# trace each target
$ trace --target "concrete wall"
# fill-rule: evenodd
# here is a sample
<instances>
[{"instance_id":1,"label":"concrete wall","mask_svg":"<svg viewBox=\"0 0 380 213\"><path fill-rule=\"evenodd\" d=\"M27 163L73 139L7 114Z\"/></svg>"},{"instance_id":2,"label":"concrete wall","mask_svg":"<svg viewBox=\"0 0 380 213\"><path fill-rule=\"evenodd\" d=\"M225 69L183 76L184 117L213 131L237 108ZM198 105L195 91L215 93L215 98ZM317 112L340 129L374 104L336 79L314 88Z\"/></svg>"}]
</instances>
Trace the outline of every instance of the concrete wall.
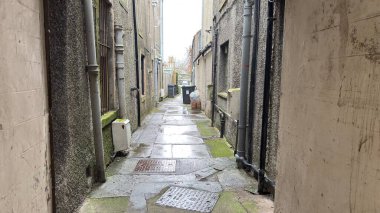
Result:
<instances>
[{"instance_id":1,"label":"concrete wall","mask_svg":"<svg viewBox=\"0 0 380 213\"><path fill-rule=\"evenodd\" d=\"M3 0L0 4L0 44L2 53L0 57L0 169L0 202L1 212L52 212L50 168L50 152L48 119L49 115L47 100L48 93L46 79L46 68L43 10L42 0L23 1Z\"/></svg>"},{"instance_id":2,"label":"concrete wall","mask_svg":"<svg viewBox=\"0 0 380 213\"><path fill-rule=\"evenodd\" d=\"M210 96L212 93L212 47L208 50L201 55L200 55L199 59L193 62L194 69L195 83L200 93L202 108L205 111L206 115L211 116L211 108L212 106ZM204 50L207 45L211 44L213 33L212 27L213 27L213 0L203 0L202 5L203 5L202 14L202 28L199 34L194 36L193 45L193 59L199 55L199 51ZM199 49L198 42L201 44Z\"/></svg>"},{"instance_id":3,"label":"concrete wall","mask_svg":"<svg viewBox=\"0 0 380 213\"><path fill-rule=\"evenodd\" d=\"M380 184L379 180L380 174L379 166L380 158L380 102L379 98L380 84L380 59L379 55L380 3L374 0L353 1L339 0L307 1L291 0L286 2L285 13L285 26L282 81L282 93L280 111L280 144L278 158L278 178L276 192L276 212L378 212L380 208Z\"/></svg>"}]
</instances>

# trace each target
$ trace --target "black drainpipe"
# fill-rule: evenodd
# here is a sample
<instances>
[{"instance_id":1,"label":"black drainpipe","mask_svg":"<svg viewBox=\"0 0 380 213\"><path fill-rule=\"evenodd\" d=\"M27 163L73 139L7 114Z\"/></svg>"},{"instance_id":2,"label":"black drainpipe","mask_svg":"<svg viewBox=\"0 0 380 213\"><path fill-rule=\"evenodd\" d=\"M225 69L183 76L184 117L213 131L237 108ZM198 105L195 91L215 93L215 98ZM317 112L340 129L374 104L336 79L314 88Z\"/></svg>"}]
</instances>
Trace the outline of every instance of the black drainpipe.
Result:
<instances>
[{"instance_id":1,"label":"black drainpipe","mask_svg":"<svg viewBox=\"0 0 380 213\"><path fill-rule=\"evenodd\" d=\"M252 164L253 150L253 132L255 117L255 98L256 90L257 68L258 51L259 41L260 18L260 0L259 0L255 2L254 9L254 17L255 25L253 35L253 41L251 63L251 65L252 63L250 76L251 80L249 96L249 105L248 128L248 148L247 152L248 154L247 159L248 163Z\"/></svg>"},{"instance_id":2,"label":"black drainpipe","mask_svg":"<svg viewBox=\"0 0 380 213\"><path fill-rule=\"evenodd\" d=\"M215 116L216 98L216 89L217 91L216 84L216 76L217 62L217 58L218 40L218 32L216 24L216 16L214 16L214 31L213 38L214 36L213 49L213 61L212 74L212 78L213 90L211 103L212 105L212 109L211 120L212 120L211 124L212 128L214 126Z\"/></svg>"},{"instance_id":3,"label":"black drainpipe","mask_svg":"<svg viewBox=\"0 0 380 213\"><path fill-rule=\"evenodd\" d=\"M133 18L134 35L135 57L135 62L136 68L135 66L136 72L136 88L131 88L131 92L135 90L137 91L137 97L136 95L137 101L137 112L138 126L141 126L141 115L140 108L141 110L140 103L140 86L139 79L140 81L139 74L139 62L138 43L137 22L136 19L136 4L135 0L132 0Z\"/></svg>"},{"instance_id":4,"label":"black drainpipe","mask_svg":"<svg viewBox=\"0 0 380 213\"><path fill-rule=\"evenodd\" d=\"M273 0L268 0L268 13L266 43L266 50L265 69L264 90L263 103L262 126L261 136L260 153L260 160L258 180L258 192L262 194L268 191L265 187L265 170L267 146L267 136L269 116L270 94L271 69L272 61L272 57L273 25L273 21L274 17L273 16L274 4Z\"/></svg>"},{"instance_id":5,"label":"black drainpipe","mask_svg":"<svg viewBox=\"0 0 380 213\"><path fill-rule=\"evenodd\" d=\"M254 164L247 161L244 156L235 155L237 162L243 165L245 169L253 173L253 176L258 179L258 192L261 194L265 194L269 192L274 194L275 183L265 176L266 150L267 152L267 133L268 119L269 109L270 87L270 77L272 57L272 51L273 29L273 10L274 4L273 0L268 0L268 18L266 45L265 75L264 86L264 97L262 121L263 121L262 130L260 149L260 164L258 169ZM249 101L254 100L254 96L251 97L254 93L254 88L250 89L251 94ZM255 25L257 26L259 20L255 16ZM259 1L261 0L256 0L254 5L259 6ZM258 15L257 11L260 11L260 8L255 8L255 14ZM257 44L254 44L253 48L258 48L254 45L258 45L257 41L253 41ZM252 128L254 121L250 113L250 119L252 119ZM250 141L249 147L252 147L252 138ZM254 108L254 101L249 105ZM251 68L258 67L254 63ZM251 110L252 115L253 117L254 111ZM251 77L256 75L251 73ZM252 60L257 60L257 58L253 58ZM253 137L250 134L248 138Z\"/></svg>"}]
</instances>

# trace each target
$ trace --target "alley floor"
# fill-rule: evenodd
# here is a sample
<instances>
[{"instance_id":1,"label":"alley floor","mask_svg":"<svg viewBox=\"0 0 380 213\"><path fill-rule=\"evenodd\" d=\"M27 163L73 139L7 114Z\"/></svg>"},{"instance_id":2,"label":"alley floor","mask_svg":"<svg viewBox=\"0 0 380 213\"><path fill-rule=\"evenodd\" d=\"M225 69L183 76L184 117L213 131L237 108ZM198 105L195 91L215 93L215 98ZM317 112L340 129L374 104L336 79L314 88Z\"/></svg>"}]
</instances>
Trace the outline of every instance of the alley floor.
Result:
<instances>
[{"instance_id":1,"label":"alley floor","mask_svg":"<svg viewBox=\"0 0 380 213\"><path fill-rule=\"evenodd\" d=\"M80 209L80 213L133 212L194 212L192 210L204 212L258 212L266 213L273 212L273 201L267 197L255 194L257 182L243 171L237 169L233 156L233 151L226 141L219 138L218 130L210 126L210 121L202 111L191 110L189 105L183 105L181 95L175 98L165 100L145 118L141 126L132 136L131 150L127 157L118 158L107 168L107 182L94 188Z\"/></svg>"}]
</instances>

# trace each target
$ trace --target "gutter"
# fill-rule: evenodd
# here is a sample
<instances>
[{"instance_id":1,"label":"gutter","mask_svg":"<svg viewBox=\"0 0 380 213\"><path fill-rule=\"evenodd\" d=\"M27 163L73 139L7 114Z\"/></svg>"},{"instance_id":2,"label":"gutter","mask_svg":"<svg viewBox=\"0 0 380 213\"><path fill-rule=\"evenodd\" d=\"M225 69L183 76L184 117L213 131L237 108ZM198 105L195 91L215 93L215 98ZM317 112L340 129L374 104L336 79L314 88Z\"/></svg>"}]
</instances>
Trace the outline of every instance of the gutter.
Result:
<instances>
[{"instance_id":1,"label":"gutter","mask_svg":"<svg viewBox=\"0 0 380 213\"><path fill-rule=\"evenodd\" d=\"M193 61L193 63L198 60L201 56L205 56L204 55L208 50L212 48L212 42L210 42L201 50L200 50L197 56Z\"/></svg>"}]
</instances>

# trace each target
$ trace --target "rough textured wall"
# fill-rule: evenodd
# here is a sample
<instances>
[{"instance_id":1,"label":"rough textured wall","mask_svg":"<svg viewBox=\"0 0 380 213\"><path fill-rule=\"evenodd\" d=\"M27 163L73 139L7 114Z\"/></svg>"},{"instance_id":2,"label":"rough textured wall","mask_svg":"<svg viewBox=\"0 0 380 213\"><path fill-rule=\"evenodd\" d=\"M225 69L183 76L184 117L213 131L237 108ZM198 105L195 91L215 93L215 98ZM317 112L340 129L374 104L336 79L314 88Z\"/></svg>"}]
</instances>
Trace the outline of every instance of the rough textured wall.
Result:
<instances>
[{"instance_id":1,"label":"rough textured wall","mask_svg":"<svg viewBox=\"0 0 380 213\"><path fill-rule=\"evenodd\" d=\"M219 1L214 1L213 9L218 31L218 41L217 66L216 89L218 89L222 80L227 82L227 90L231 88L240 88L241 57L242 53L241 48L242 39L243 9L243 2L236 0L232 1L226 1L226 3L221 9ZM221 60L220 47L228 41L229 42L228 53L228 74L226 78L220 79L219 74L220 76ZM235 145L236 136L236 130L234 122L234 118L226 117L226 129L225 136L232 145ZM225 98L217 97L217 105L227 112L227 101ZM219 120L219 116L216 112L215 117L215 124L218 128L220 125ZM222 92L228 92L217 90L217 93Z\"/></svg>"},{"instance_id":2,"label":"rough textured wall","mask_svg":"<svg viewBox=\"0 0 380 213\"><path fill-rule=\"evenodd\" d=\"M380 3L376 0L333 0L313 1L291 0L286 2L282 82L282 93L280 111L280 143L278 159L278 178L276 192L276 212L378 212L380 208L380 171L379 167L380 155L380 101L379 97L380 87L380 59L379 55Z\"/></svg>"},{"instance_id":3,"label":"rough textured wall","mask_svg":"<svg viewBox=\"0 0 380 213\"><path fill-rule=\"evenodd\" d=\"M84 29L84 22L82 1L70 0L65 1L51 0L48 3L49 52L50 60L49 72L50 76L50 93L51 128L54 153L53 154L55 185L56 208L57 212L72 212L79 206L90 189L91 185L91 171L94 164L94 152L90 102L89 99L89 87L88 76L85 68L86 62L86 55Z\"/></svg>"},{"instance_id":4,"label":"rough textured wall","mask_svg":"<svg viewBox=\"0 0 380 213\"><path fill-rule=\"evenodd\" d=\"M131 126L133 130L136 130L138 125L137 118L137 103L136 92L131 92L130 89L137 86L136 82L135 53L134 33L133 20L132 0L121 0L119 1L115 1L113 6L114 10L115 18L115 24L122 25L124 32L124 44L125 52L124 50L125 69L125 84L126 92L125 90L127 109L127 117L131 122Z\"/></svg>"},{"instance_id":5,"label":"rough textured wall","mask_svg":"<svg viewBox=\"0 0 380 213\"><path fill-rule=\"evenodd\" d=\"M1 212L52 212L50 169L50 155L47 95L45 47L43 20L43 6L40 0L23 1L3 0L0 4L0 44L2 51L0 58L0 184L0 202Z\"/></svg>"},{"instance_id":6,"label":"rough textured wall","mask_svg":"<svg viewBox=\"0 0 380 213\"><path fill-rule=\"evenodd\" d=\"M267 145L266 174L272 181L275 181L277 173L276 169L278 141L278 128L280 100L281 91L280 90L282 52L283 38L283 9L284 1L280 0L274 2L274 15L275 19L273 23L273 38L271 67L270 96ZM261 3L259 36L259 48L257 64L258 69L257 72L255 102L255 117L253 128L253 135L251 136L253 139L253 161L255 165L259 166L260 156L260 149L262 126L263 100L264 90L265 61L266 59L266 48L267 26L268 20L267 16L268 8L268 1L262 0Z\"/></svg>"}]
</instances>

